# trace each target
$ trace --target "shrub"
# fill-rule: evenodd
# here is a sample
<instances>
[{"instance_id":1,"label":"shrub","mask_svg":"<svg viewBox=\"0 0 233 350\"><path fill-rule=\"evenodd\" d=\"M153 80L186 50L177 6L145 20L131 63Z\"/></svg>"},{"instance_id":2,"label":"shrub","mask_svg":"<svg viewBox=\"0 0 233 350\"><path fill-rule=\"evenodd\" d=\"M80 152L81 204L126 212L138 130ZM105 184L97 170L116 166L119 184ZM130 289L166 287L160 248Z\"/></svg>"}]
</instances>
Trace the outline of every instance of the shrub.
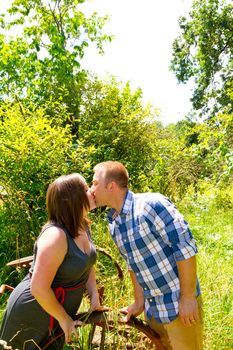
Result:
<instances>
[{"instance_id":1,"label":"shrub","mask_svg":"<svg viewBox=\"0 0 233 350\"><path fill-rule=\"evenodd\" d=\"M71 171L69 162L72 146L72 140L68 128L53 127L52 122L48 120L44 114L43 109L38 109L32 112L28 110L23 111L18 104L0 109L0 116L2 120L0 127L0 180L2 205L1 210L4 210L5 225L4 235L10 234L7 238L8 244L16 252L16 256L21 254L26 255L31 249L34 238L38 235L39 229L46 217L45 204L45 196L48 184L60 175ZM12 245L12 239L15 243Z\"/></svg>"}]
</instances>

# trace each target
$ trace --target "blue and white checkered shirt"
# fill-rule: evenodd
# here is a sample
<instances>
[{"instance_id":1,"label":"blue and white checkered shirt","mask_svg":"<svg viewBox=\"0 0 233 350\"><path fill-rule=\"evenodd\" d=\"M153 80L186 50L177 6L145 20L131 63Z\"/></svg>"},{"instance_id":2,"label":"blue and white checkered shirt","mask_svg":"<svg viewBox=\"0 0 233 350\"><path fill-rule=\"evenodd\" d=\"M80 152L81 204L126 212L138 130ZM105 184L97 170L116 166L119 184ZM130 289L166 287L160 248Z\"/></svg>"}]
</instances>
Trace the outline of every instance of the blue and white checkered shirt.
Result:
<instances>
[{"instance_id":1,"label":"blue and white checkered shirt","mask_svg":"<svg viewBox=\"0 0 233 350\"><path fill-rule=\"evenodd\" d=\"M129 269L135 273L136 277L144 292L146 314L149 319L153 316L159 323L166 323L170 322L176 318L178 314L178 306L180 294L180 286L176 261L188 259L197 254L196 244L188 225L173 203L167 198L161 194L157 193L146 193L138 194L128 191L120 215L112 208L108 215L109 226L111 235L127 263ZM200 295L200 288L198 280L197 282L196 295Z\"/></svg>"}]
</instances>

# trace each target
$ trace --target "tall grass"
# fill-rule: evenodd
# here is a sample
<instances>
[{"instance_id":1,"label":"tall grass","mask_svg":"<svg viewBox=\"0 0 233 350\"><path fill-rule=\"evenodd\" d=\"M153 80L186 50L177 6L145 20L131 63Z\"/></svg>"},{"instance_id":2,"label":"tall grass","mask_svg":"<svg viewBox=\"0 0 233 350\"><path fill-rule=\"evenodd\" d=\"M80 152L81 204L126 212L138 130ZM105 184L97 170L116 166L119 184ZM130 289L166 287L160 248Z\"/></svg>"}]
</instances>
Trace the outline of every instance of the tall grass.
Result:
<instances>
[{"instance_id":1,"label":"tall grass","mask_svg":"<svg viewBox=\"0 0 233 350\"><path fill-rule=\"evenodd\" d=\"M185 199L180 203L179 208L184 214L191 227L197 241L199 252L197 256L198 262L198 272L201 284L204 303L204 309L205 321L204 325L205 335L205 350L233 350L233 189L229 189L229 192L223 191L217 192L213 190L206 190L203 195L199 195L193 200L192 196Z\"/></svg>"}]
</instances>

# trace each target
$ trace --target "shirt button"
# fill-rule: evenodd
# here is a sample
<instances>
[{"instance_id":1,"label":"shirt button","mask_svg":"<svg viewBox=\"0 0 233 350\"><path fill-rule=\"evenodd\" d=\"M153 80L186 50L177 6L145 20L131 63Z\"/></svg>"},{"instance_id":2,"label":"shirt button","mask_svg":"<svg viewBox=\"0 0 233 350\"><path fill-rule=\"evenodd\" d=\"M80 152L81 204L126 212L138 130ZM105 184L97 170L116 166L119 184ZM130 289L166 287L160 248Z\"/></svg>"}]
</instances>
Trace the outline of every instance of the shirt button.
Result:
<instances>
[{"instance_id":1,"label":"shirt button","mask_svg":"<svg viewBox=\"0 0 233 350\"><path fill-rule=\"evenodd\" d=\"M127 242L126 238L125 240L124 238L124 242Z\"/></svg>"},{"instance_id":2,"label":"shirt button","mask_svg":"<svg viewBox=\"0 0 233 350\"><path fill-rule=\"evenodd\" d=\"M144 287L144 290L147 290L147 287Z\"/></svg>"},{"instance_id":3,"label":"shirt button","mask_svg":"<svg viewBox=\"0 0 233 350\"><path fill-rule=\"evenodd\" d=\"M150 302L154 301L152 300L154 299L150 299Z\"/></svg>"}]
</instances>

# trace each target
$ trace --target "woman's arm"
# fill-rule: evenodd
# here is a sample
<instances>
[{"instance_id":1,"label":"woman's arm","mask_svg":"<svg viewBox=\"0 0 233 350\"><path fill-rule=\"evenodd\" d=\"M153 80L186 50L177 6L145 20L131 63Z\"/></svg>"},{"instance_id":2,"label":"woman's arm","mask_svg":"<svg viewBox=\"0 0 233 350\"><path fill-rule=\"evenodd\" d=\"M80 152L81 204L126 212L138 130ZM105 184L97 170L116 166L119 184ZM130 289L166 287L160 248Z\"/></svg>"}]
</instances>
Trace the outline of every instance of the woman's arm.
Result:
<instances>
[{"instance_id":1,"label":"woman's arm","mask_svg":"<svg viewBox=\"0 0 233 350\"><path fill-rule=\"evenodd\" d=\"M53 281L57 271L64 259L67 249L67 241L65 233L62 230L55 227L50 227L39 237L37 244L38 249L34 269L31 280L31 292L32 294L47 313L56 318L65 334L66 343L70 341L72 332L75 331L75 325L73 320L66 312L62 305L58 301L51 287Z\"/></svg>"},{"instance_id":2,"label":"woman's arm","mask_svg":"<svg viewBox=\"0 0 233 350\"><path fill-rule=\"evenodd\" d=\"M100 306L99 294L97 289L96 278L95 269L93 266L90 271L88 279L86 285L87 290L91 300L91 306L90 311L97 309L100 309L101 305Z\"/></svg>"}]
</instances>

